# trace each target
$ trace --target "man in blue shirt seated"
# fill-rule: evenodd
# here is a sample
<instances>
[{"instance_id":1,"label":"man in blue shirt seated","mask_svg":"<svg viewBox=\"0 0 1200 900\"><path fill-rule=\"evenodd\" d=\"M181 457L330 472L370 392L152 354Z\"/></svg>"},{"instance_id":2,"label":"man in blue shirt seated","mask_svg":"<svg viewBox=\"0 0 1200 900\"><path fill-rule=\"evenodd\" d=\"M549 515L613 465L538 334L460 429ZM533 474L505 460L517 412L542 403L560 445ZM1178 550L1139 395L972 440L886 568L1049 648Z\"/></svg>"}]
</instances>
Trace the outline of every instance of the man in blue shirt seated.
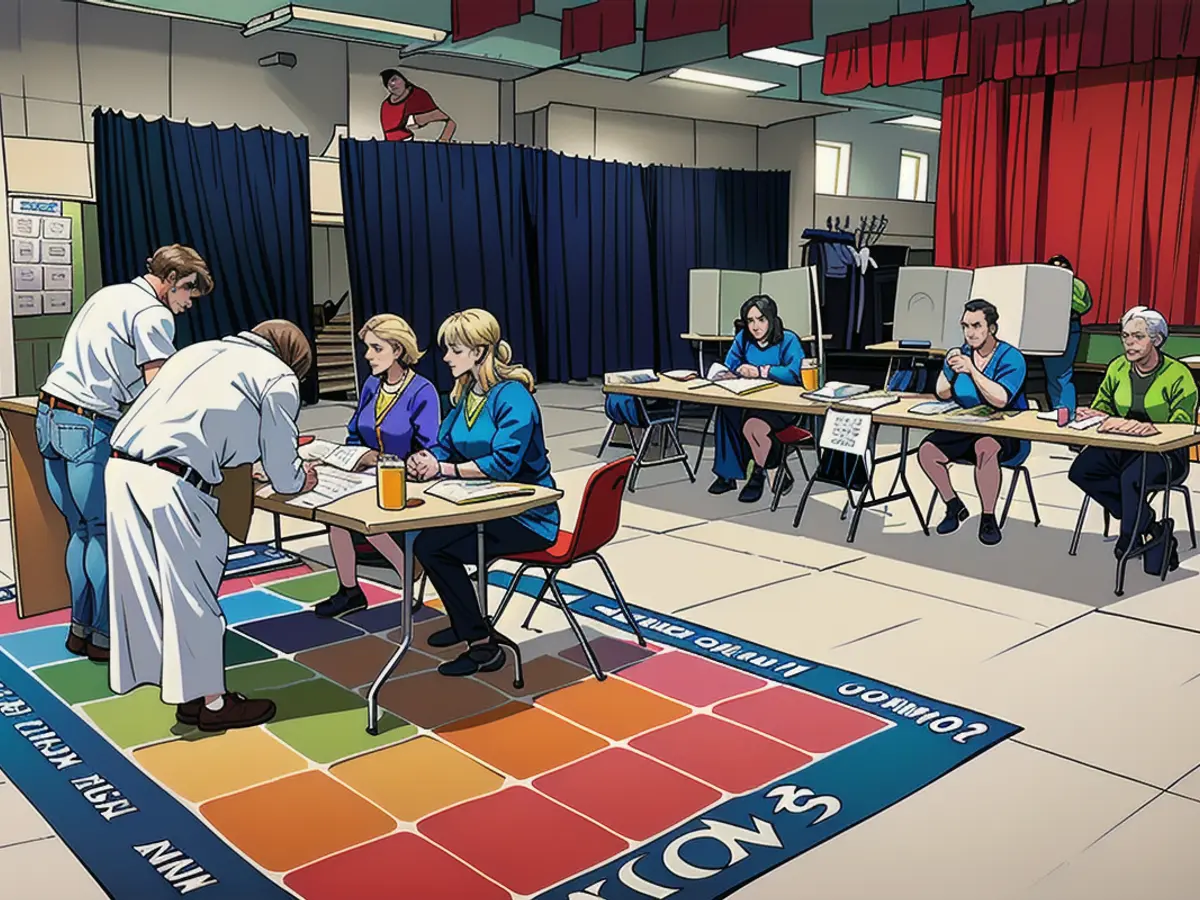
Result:
<instances>
[{"instance_id":1,"label":"man in blue shirt seated","mask_svg":"<svg viewBox=\"0 0 1200 900\"><path fill-rule=\"evenodd\" d=\"M1023 390L1027 371L1025 358L1017 348L996 338L998 311L994 305L983 299L973 299L965 305L961 322L965 341L961 349L950 349L936 387L937 396L943 400L954 399L964 410L983 405L996 410L1026 410L1028 406ZM950 463L967 463L975 466L975 480L982 508L978 539L985 545L997 545L1003 537L994 513L1001 487L1001 465L1019 466L1029 454L1031 443L1013 438L982 436L963 432L935 431L926 438L918 450L919 464L946 504L946 516L936 529L941 536L953 533L970 514L954 490L948 469Z\"/></svg>"}]
</instances>

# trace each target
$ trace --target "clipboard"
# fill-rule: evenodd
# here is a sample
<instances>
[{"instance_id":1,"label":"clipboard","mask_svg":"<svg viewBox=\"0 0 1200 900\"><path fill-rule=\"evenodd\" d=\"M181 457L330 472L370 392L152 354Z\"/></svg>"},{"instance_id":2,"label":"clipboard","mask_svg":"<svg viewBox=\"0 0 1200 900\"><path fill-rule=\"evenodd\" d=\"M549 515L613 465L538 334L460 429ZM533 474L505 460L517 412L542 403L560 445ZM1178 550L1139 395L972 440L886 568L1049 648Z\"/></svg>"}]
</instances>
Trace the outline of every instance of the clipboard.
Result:
<instances>
[{"instance_id":1,"label":"clipboard","mask_svg":"<svg viewBox=\"0 0 1200 900\"><path fill-rule=\"evenodd\" d=\"M236 541L243 543L247 540L254 509L254 483L251 463L233 468L222 470L222 481L214 488L213 495L218 504L217 517L229 535Z\"/></svg>"}]
</instances>

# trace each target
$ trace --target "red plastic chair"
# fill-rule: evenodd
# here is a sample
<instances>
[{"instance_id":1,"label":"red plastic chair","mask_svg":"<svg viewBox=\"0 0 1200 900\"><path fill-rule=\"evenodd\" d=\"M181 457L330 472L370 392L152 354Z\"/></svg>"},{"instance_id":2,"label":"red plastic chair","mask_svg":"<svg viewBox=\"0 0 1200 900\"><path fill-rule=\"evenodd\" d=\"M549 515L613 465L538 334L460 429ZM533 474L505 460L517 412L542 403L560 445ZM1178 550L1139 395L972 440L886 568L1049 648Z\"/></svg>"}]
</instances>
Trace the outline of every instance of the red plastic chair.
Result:
<instances>
[{"instance_id":1,"label":"red plastic chair","mask_svg":"<svg viewBox=\"0 0 1200 900\"><path fill-rule=\"evenodd\" d=\"M527 627L538 604L548 601L562 610L583 651L596 678L603 681L606 677L580 625L558 586L557 575L578 562L593 561L598 564L612 590L616 601L641 646L646 646L646 642L608 566L598 551L616 536L619 527L621 506L625 488L634 460L631 455L602 466L592 473L584 490L575 532L560 530L556 542L546 550L510 556L505 558L520 564L493 618L493 622L498 621L515 592L524 573L530 568L542 569L546 578L522 627ZM554 601L544 600L547 589L553 593Z\"/></svg>"},{"instance_id":2,"label":"red plastic chair","mask_svg":"<svg viewBox=\"0 0 1200 900\"><path fill-rule=\"evenodd\" d=\"M793 425L785 428L776 433L775 437L781 446L780 471L777 475L772 494L771 512L775 511L780 503L784 481L784 472L789 477L793 477L788 464L788 455L794 452L806 481L810 478L802 454L802 446L813 441L813 433L797 425Z\"/></svg>"}]
</instances>

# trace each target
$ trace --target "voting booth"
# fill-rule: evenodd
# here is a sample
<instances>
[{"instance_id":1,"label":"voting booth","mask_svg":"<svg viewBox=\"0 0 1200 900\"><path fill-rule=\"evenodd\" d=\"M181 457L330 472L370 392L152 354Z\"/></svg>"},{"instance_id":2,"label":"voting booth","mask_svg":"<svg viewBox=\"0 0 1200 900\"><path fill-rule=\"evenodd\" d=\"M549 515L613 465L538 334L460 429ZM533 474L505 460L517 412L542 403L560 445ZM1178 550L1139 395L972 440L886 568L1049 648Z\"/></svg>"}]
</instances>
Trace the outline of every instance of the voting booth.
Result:
<instances>
[{"instance_id":1,"label":"voting booth","mask_svg":"<svg viewBox=\"0 0 1200 900\"><path fill-rule=\"evenodd\" d=\"M996 307L999 315L997 337L1027 353L1046 355L1060 354L1065 350L1070 322L1073 275L1069 270L1057 266L1037 264L1020 264L978 268L974 271L940 267L905 267L900 270L893 332L894 340L927 340L935 348L946 349L962 345L961 317L964 305L971 299L986 299Z\"/></svg>"},{"instance_id":2,"label":"voting booth","mask_svg":"<svg viewBox=\"0 0 1200 900\"><path fill-rule=\"evenodd\" d=\"M689 290L689 330L692 334L734 337L734 322L739 317L742 304L754 295L767 294L774 300L786 328L801 336L812 333L812 292L813 276L811 267L797 267L763 273L710 269L694 269L690 271Z\"/></svg>"}]
</instances>

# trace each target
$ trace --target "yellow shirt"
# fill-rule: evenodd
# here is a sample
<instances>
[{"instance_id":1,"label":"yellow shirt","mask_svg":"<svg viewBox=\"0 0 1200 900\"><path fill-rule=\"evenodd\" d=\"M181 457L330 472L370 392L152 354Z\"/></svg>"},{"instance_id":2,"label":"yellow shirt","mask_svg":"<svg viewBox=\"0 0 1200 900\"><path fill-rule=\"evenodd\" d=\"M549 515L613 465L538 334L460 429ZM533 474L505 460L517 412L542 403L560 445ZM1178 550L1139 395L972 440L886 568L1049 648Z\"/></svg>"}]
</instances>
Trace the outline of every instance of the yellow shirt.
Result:
<instances>
[{"instance_id":1,"label":"yellow shirt","mask_svg":"<svg viewBox=\"0 0 1200 900\"><path fill-rule=\"evenodd\" d=\"M375 403L375 428L378 450L382 452L382 439L381 428L383 420L413 377L411 368L394 388L381 379Z\"/></svg>"},{"instance_id":2,"label":"yellow shirt","mask_svg":"<svg viewBox=\"0 0 1200 900\"><path fill-rule=\"evenodd\" d=\"M466 394L466 418L468 427L473 427L486 401L486 395L477 394L473 389Z\"/></svg>"}]
</instances>

